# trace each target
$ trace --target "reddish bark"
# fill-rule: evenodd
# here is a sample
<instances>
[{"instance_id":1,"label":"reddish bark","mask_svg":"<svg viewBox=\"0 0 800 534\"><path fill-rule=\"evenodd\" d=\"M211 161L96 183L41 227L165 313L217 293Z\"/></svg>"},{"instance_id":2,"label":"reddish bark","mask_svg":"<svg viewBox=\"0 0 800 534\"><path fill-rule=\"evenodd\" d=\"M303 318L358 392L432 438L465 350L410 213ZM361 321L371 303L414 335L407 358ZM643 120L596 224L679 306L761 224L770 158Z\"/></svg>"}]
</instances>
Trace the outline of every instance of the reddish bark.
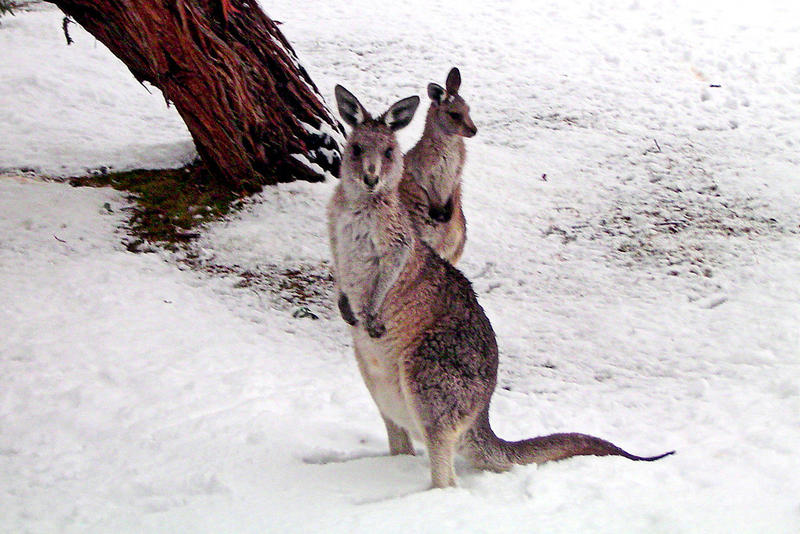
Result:
<instances>
[{"instance_id":1,"label":"reddish bark","mask_svg":"<svg viewBox=\"0 0 800 534\"><path fill-rule=\"evenodd\" d=\"M254 192L264 184L295 180L322 181L326 172L338 174L339 142L344 130L326 106L315 85L298 61L295 53L276 25L254 2L211 0L50 0L105 45L124 62L138 81L146 81L161 90L168 101L174 104L189 129L202 160L212 173L235 191Z\"/></svg>"}]
</instances>

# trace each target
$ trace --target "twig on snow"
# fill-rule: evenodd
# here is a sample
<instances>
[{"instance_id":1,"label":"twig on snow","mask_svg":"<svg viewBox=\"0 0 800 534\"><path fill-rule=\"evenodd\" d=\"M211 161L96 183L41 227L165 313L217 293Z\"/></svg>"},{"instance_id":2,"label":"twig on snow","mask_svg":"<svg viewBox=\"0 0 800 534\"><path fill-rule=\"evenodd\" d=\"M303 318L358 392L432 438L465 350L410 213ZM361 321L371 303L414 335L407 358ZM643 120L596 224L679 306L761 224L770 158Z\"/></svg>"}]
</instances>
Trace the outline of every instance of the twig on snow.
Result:
<instances>
[{"instance_id":1,"label":"twig on snow","mask_svg":"<svg viewBox=\"0 0 800 534\"><path fill-rule=\"evenodd\" d=\"M69 17L65 15L62 22L62 27L66 40L68 46L74 42L69 33L68 25L75 22Z\"/></svg>"}]
</instances>

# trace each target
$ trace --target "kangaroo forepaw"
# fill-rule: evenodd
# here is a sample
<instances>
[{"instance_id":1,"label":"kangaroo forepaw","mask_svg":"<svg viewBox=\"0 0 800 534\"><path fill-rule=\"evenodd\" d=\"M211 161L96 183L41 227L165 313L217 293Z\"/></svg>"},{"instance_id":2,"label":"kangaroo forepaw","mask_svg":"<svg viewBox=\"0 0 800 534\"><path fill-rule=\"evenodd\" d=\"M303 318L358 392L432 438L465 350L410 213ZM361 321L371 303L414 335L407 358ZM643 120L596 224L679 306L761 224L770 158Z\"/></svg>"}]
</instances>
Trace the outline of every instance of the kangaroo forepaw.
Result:
<instances>
[{"instance_id":1,"label":"kangaroo forepaw","mask_svg":"<svg viewBox=\"0 0 800 534\"><path fill-rule=\"evenodd\" d=\"M454 208L453 205L453 200L451 196L445 205L441 207L431 205L429 209L429 217L435 221L441 223L445 223L450 221L452 217Z\"/></svg>"},{"instance_id":2,"label":"kangaroo forepaw","mask_svg":"<svg viewBox=\"0 0 800 534\"><path fill-rule=\"evenodd\" d=\"M340 313L342 317L345 322L352 326L356 326L358 324L358 320L353 312L348 298L346 294L341 293L338 300L338 305Z\"/></svg>"},{"instance_id":3,"label":"kangaroo forepaw","mask_svg":"<svg viewBox=\"0 0 800 534\"><path fill-rule=\"evenodd\" d=\"M374 316L368 315L365 322L367 332L371 338L380 338L386 333L386 329L384 325Z\"/></svg>"}]
</instances>

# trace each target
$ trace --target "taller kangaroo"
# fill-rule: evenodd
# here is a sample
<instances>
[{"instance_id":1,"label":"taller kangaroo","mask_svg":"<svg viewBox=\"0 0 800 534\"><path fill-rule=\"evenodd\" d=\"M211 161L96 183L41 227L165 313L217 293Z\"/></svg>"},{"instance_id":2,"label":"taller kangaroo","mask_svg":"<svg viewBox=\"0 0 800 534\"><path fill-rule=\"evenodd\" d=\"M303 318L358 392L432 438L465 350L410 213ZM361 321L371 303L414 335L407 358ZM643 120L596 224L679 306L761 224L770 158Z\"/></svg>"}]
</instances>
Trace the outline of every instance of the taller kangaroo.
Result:
<instances>
[{"instance_id":1,"label":"taller kangaroo","mask_svg":"<svg viewBox=\"0 0 800 534\"><path fill-rule=\"evenodd\" d=\"M416 96L399 101L378 117L373 119L354 96L340 85L335 90L340 115L352 128L343 153L341 179L328 205L328 222L341 314L350 325L359 370L385 422L391 454L414 454L411 437L423 442L428 450L433 487L455 486L456 481L453 463L456 452L463 455L479 468L504 471L514 464L540 463L580 455L619 455L634 460L653 460L666 456L643 457L632 455L611 443L592 436L574 433L558 434L510 442L496 436L489 423L489 404L497 381L498 351L494 332L467 279L419 238L407 211L401 205L397 188L402 177L402 158L394 132L410 123L420 100Z\"/></svg>"},{"instance_id":2,"label":"taller kangaroo","mask_svg":"<svg viewBox=\"0 0 800 534\"><path fill-rule=\"evenodd\" d=\"M424 241L441 256L453 264L457 263L463 251L466 238L466 221L462 210L461 189L461 176L466 158L464 138L473 136L478 132L469 114L469 106L458 93L461 83L461 75L456 67L449 72L444 89L436 83L429 83L427 90L431 103L427 113L424 130L421 138L404 158L404 172L399 188L401 202L409 212L412 220Z\"/></svg>"}]
</instances>

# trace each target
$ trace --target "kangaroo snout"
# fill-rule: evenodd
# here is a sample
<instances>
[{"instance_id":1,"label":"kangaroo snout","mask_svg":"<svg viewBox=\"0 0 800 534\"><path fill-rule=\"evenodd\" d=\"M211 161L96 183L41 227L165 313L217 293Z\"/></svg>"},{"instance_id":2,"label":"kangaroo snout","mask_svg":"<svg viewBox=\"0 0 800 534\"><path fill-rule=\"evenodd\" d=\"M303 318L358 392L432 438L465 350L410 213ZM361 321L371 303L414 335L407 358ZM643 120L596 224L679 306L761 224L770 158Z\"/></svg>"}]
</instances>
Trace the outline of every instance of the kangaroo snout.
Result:
<instances>
[{"instance_id":1,"label":"kangaroo snout","mask_svg":"<svg viewBox=\"0 0 800 534\"><path fill-rule=\"evenodd\" d=\"M363 177L363 181L368 188L370 189L374 188L377 184L379 180L378 175L364 174Z\"/></svg>"},{"instance_id":2,"label":"kangaroo snout","mask_svg":"<svg viewBox=\"0 0 800 534\"><path fill-rule=\"evenodd\" d=\"M468 113L464 115L463 130L463 136L468 138L472 137L476 135L478 130Z\"/></svg>"},{"instance_id":3,"label":"kangaroo snout","mask_svg":"<svg viewBox=\"0 0 800 534\"><path fill-rule=\"evenodd\" d=\"M379 180L380 175L382 171L382 166L378 164L373 158L366 158L362 163L362 178L365 185L371 190L375 187Z\"/></svg>"}]
</instances>

